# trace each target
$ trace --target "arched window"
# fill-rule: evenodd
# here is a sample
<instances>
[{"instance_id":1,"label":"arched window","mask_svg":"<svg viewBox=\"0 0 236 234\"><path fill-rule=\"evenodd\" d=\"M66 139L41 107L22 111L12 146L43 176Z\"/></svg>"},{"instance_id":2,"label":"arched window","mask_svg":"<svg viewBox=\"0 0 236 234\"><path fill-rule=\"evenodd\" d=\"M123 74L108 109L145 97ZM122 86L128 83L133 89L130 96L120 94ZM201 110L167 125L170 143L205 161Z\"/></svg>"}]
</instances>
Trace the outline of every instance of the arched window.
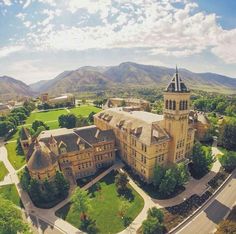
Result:
<instances>
[{"instance_id":1,"label":"arched window","mask_svg":"<svg viewBox=\"0 0 236 234\"><path fill-rule=\"evenodd\" d=\"M179 106L179 110L182 110L182 101L180 101Z\"/></svg>"},{"instance_id":2,"label":"arched window","mask_svg":"<svg viewBox=\"0 0 236 234\"><path fill-rule=\"evenodd\" d=\"M172 100L170 100L169 103L169 109L172 109Z\"/></svg>"},{"instance_id":3,"label":"arched window","mask_svg":"<svg viewBox=\"0 0 236 234\"><path fill-rule=\"evenodd\" d=\"M173 101L173 110L176 110L176 101Z\"/></svg>"},{"instance_id":4,"label":"arched window","mask_svg":"<svg viewBox=\"0 0 236 234\"><path fill-rule=\"evenodd\" d=\"M167 110L168 108L168 100L166 100L165 107Z\"/></svg>"}]
</instances>

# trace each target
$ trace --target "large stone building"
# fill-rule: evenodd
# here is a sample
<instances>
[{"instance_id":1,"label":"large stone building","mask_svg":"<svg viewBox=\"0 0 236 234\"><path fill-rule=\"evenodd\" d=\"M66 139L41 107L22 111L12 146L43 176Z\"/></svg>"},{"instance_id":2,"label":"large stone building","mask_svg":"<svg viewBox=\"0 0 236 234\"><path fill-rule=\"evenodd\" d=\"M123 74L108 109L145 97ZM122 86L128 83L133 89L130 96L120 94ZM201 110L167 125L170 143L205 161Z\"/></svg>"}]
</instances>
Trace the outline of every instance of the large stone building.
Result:
<instances>
[{"instance_id":1,"label":"large stone building","mask_svg":"<svg viewBox=\"0 0 236 234\"><path fill-rule=\"evenodd\" d=\"M33 141L26 132L21 142L25 152L27 152L27 163L31 176L39 180L41 180L53 178L57 170L61 170L64 174L73 181L78 178L81 178L95 173L101 167L111 165L115 160L115 149L122 160L126 163L145 181L151 182L153 175L153 170L156 165L169 165L182 162L187 163L193 146L195 130L189 122L190 102L190 92L185 85L179 76L177 70L174 76L164 92L164 106L163 115L159 115L143 111L134 111L126 108L118 107L106 109L94 116L94 120L95 126L91 126L77 129L61 129L46 131L42 132L36 140Z\"/></svg>"},{"instance_id":2,"label":"large stone building","mask_svg":"<svg viewBox=\"0 0 236 234\"><path fill-rule=\"evenodd\" d=\"M194 139L194 134L195 130L189 123L190 92L185 85L179 76L178 71L177 71L164 93L164 108L163 115L159 115L142 111L132 111L128 112L123 110L123 108L113 108L105 110L95 115L95 124L99 129L106 130L112 129L116 137L116 144L120 157L142 178L149 183L152 180L153 170L156 165L165 165L182 162L187 162L192 150Z\"/></svg>"},{"instance_id":3,"label":"large stone building","mask_svg":"<svg viewBox=\"0 0 236 234\"><path fill-rule=\"evenodd\" d=\"M101 168L109 166L113 164L115 159L115 153L114 149L115 141L115 137L112 130L106 130L102 131L95 126L90 126L74 129L64 129L66 128L44 131L39 136L39 137L33 141L25 128L24 133L24 137L22 140L22 144L23 148L26 153L27 166L31 177L40 181L49 180L55 176L57 170L62 171L65 176L73 183L74 183L76 179L91 175Z\"/></svg>"}]
</instances>

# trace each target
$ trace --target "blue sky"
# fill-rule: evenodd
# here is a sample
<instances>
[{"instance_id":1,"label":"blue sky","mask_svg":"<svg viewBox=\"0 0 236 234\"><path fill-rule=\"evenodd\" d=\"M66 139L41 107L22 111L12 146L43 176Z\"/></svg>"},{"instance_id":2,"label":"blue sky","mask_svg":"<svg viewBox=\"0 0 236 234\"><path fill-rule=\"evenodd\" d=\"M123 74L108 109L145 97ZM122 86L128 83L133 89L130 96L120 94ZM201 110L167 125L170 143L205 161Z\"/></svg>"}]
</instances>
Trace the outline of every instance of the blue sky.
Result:
<instances>
[{"instance_id":1,"label":"blue sky","mask_svg":"<svg viewBox=\"0 0 236 234\"><path fill-rule=\"evenodd\" d=\"M197 72L213 72L227 75L236 78L236 16L234 12L236 8L236 0L135 0L12 0L0 0L0 75L7 75L21 80L29 84L40 80L51 79L65 70L73 70L85 65L98 66L115 65L127 61L171 67L178 66Z\"/></svg>"}]
</instances>

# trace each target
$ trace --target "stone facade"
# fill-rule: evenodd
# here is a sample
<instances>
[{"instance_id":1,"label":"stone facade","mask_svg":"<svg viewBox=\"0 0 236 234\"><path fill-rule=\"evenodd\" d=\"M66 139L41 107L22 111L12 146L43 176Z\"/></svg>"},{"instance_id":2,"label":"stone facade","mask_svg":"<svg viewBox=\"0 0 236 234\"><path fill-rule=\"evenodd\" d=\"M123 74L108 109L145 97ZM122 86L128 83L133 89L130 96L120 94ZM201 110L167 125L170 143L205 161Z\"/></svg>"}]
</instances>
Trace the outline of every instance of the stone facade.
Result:
<instances>
[{"instance_id":1,"label":"stone facade","mask_svg":"<svg viewBox=\"0 0 236 234\"><path fill-rule=\"evenodd\" d=\"M26 155L27 160L27 164L31 177L43 182L46 179L51 180L55 175L57 170L61 170L68 180L74 184L76 179L85 177L93 174L101 168L109 166L113 164L115 160L115 153L114 149L115 141L115 137L112 130L104 131L99 130L96 126L90 126L86 127L73 129L62 129L43 131L34 142L30 144L28 151Z\"/></svg>"},{"instance_id":2,"label":"stone facade","mask_svg":"<svg viewBox=\"0 0 236 234\"><path fill-rule=\"evenodd\" d=\"M152 182L153 170L156 165L168 165L181 162L188 162L188 157L190 156L194 142L194 137L195 129L188 123L190 100L190 93L179 76L178 71L177 71L164 93L164 104L163 116L142 111L124 111L122 107L107 109L95 115L94 120L97 127L103 130L113 129L116 137L116 144L120 157L144 180L148 182Z\"/></svg>"}]
</instances>

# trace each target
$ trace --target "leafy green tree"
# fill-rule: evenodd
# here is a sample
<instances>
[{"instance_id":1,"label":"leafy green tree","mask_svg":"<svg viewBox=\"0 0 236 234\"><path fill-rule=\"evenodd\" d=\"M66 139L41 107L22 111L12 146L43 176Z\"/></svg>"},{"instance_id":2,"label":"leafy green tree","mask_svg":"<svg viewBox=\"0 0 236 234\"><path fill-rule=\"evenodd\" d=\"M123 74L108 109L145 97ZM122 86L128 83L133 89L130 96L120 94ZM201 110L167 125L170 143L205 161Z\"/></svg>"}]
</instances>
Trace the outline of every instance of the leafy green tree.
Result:
<instances>
[{"instance_id":1,"label":"leafy green tree","mask_svg":"<svg viewBox=\"0 0 236 234\"><path fill-rule=\"evenodd\" d=\"M177 186L183 186L189 179L189 172L187 167L188 166L183 163L179 163L176 167L176 172L175 170L176 174Z\"/></svg>"},{"instance_id":2,"label":"leafy green tree","mask_svg":"<svg viewBox=\"0 0 236 234\"><path fill-rule=\"evenodd\" d=\"M117 190L119 194L125 191L126 189L127 191L127 187L128 181L129 181L126 173L120 172L115 176L115 183Z\"/></svg>"},{"instance_id":3,"label":"leafy green tree","mask_svg":"<svg viewBox=\"0 0 236 234\"><path fill-rule=\"evenodd\" d=\"M42 194L40 189L40 185L38 181L35 179L31 179L29 187L29 192L30 196L36 203L40 203L42 200Z\"/></svg>"},{"instance_id":4,"label":"leafy green tree","mask_svg":"<svg viewBox=\"0 0 236 234\"><path fill-rule=\"evenodd\" d=\"M177 184L177 180L175 176L175 173L173 169L167 169L165 175L162 180L159 187L159 192L164 195L169 195L174 192L175 189Z\"/></svg>"},{"instance_id":5,"label":"leafy green tree","mask_svg":"<svg viewBox=\"0 0 236 234\"><path fill-rule=\"evenodd\" d=\"M58 119L59 125L60 127L65 128L63 127L68 128L72 128L76 127L77 119L75 115L74 114L70 114L66 115L62 114L64 115L60 115Z\"/></svg>"},{"instance_id":6,"label":"leafy green tree","mask_svg":"<svg viewBox=\"0 0 236 234\"><path fill-rule=\"evenodd\" d=\"M91 112L88 117L88 122L91 124L95 123L94 122L94 118L93 117L95 114L95 112Z\"/></svg>"},{"instance_id":7,"label":"leafy green tree","mask_svg":"<svg viewBox=\"0 0 236 234\"><path fill-rule=\"evenodd\" d=\"M205 149L207 148L203 146L198 142L194 144L192 155L192 168L194 172L194 174L198 177L200 177L206 174L210 169L214 161L211 150Z\"/></svg>"},{"instance_id":8,"label":"leafy green tree","mask_svg":"<svg viewBox=\"0 0 236 234\"><path fill-rule=\"evenodd\" d=\"M32 129L36 132L37 131L39 127L43 126L45 130L49 130L49 128L44 122L37 120L35 120L32 124Z\"/></svg>"},{"instance_id":9,"label":"leafy green tree","mask_svg":"<svg viewBox=\"0 0 236 234\"><path fill-rule=\"evenodd\" d=\"M28 192L29 191L29 187L31 178L29 174L28 168L26 166L23 170L23 172L21 176L20 177L20 182L23 189L24 190Z\"/></svg>"},{"instance_id":10,"label":"leafy green tree","mask_svg":"<svg viewBox=\"0 0 236 234\"><path fill-rule=\"evenodd\" d=\"M70 185L69 187L69 182L66 180L64 176L61 172L57 171L56 174L54 182L57 189L58 193L59 196L64 198L68 196Z\"/></svg>"},{"instance_id":11,"label":"leafy green tree","mask_svg":"<svg viewBox=\"0 0 236 234\"><path fill-rule=\"evenodd\" d=\"M44 190L42 194L43 199L47 202L53 201L56 197L57 193L57 189L54 183L52 182L50 182L46 179L43 183Z\"/></svg>"},{"instance_id":12,"label":"leafy green tree","mask_svg":"<svg viewBox=\"0 0 236 234\"><path fill-rule=\"evenodd\" d=\"M76 122L76 126L79 127L88 126L89 125L89 121L88 118L85 117L81 115L78 115L77 118Z\"/></svg>"},{"instance_id":13,"label":"leafy green tree","mask_svg":"<svg viewBox=\"0 0 236 234\"><path fill-rule=\"evenodd\" d=\"M7 133L8 135L10 131L14 131L14 130L16 127L12 122L8 121L0 121L0 137L3 137L7 135Z\"/></svg>"},{"instance_id":14,"label":"leafy green tree","mask_svg":"<svg viewBox=\"0 0 236 234\"><path fill-rule=\"evenodd\" d=\"M163 178L165 174L165 168L159 165L158 165L154 168L153 175L153 184L155 187L159 187Z\"/></svg>"},{"instance_id":15,"label":"leafy green tree","mask_svg":"<svg viewBox=\"0 0 236 234\"><path fill-rule=\"evenodd\" d=\"M162 211L159 209L155 207L153 207L149 209L148 212L148 218L151 217L157 218L160 223L163 223L164 219L164 215Z\"/></svg>"},{"instance_id":16,"label":"leafy green tree","mask_svg":"<svg viewBox=\"0 0 236 234\"><path fill-rule=\"evenodd\" d=\"M229 171L233 170L236 166L236 152L230 151L225 152L222 156L221 154L218 158L222 166L223 167L228 171Z\"/></svg>"},{"instance_id":17,"label":"leafy green tree","mask_svg":"<svg viewBox=\"0 0 236 234\"><path fill-rule=\"evenodd\" d=\"M23 220L21 212L12 202L1 197L0 198L0 208L1 206L0 213L0 233L3 234L9 234L26 233L30 233L30 231L29 227Z\"/></svg>"},{"instance_id":18,"label":"leafy green tree","mask_svg":"<svg viewBox=\"0 0 236 234\"><path fill-rule=\"evenodd\" d=\"M80 213L80 217L81 221L86 221L88 217L88 212L91 207L90 202L89 195L88 197L88 192L79 188L77 188L74 192L74 193L71 198L72 206L72 210L76 212Z\"/></svg>"},{"instance_id":19,"label":"leafy green tree","mask_svg":"<svg viewBox=\"0 0 236 234\"><path fill-rule=\"evenodd\" d=\"M149 217L149 218L143 221L142 226L142 233L145 234L162 234L163 232L163 225L159 222L157 218L151 217Z\"/></svg>"},{"instance_id":20,"label":"leafy green tree","mask_svg":"<svg viewBox=\"0 0 236 234\"><path fill-rule=\"evenodd\" d=\"M119 213L122 218L124 218L127 214L127 212L130 206L130 204L126 199L122 199L122 200L119 207Z\"/></svg>"},{"instance_id":21,"label":"leafy green tree","mask_svg":"<svg viewBox=\"0 0 236 234\"><path fill-rule=\"evenodd\" d=\"M224 147L228 150L236 151L236 119L231 118L230 120L224 123L223 124L220 128L220 133L219 140L223 147Z\"/></svg>"}]
</instances>

